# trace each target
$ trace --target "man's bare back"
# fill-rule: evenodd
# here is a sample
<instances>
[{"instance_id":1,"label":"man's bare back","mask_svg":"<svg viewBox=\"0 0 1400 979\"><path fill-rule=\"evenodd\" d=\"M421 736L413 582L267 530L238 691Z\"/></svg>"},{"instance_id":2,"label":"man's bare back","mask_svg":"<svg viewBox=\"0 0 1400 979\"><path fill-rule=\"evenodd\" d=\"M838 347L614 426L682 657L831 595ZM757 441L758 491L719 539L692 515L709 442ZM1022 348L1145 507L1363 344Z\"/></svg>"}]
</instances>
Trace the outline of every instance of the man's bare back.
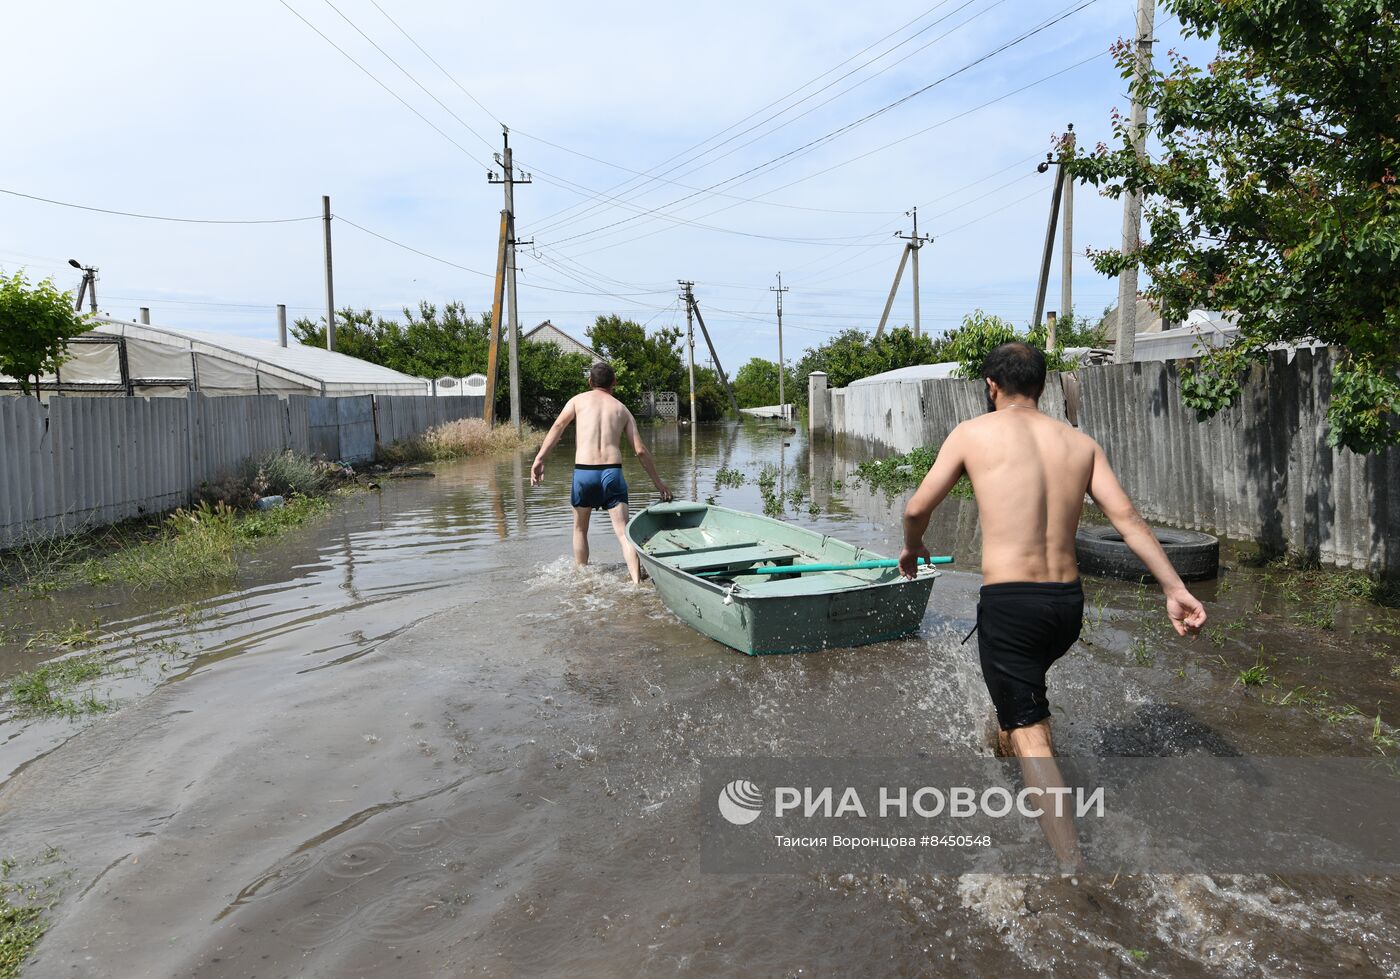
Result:
<instances>
[{"instance_id":1,"label":"man's bare back","mask_svg":"<svg viewBox=\"0 0 1400 979\"><path fill-rule=\"evenodd\" d=\"M952 434L942 450L950 463L958 458L973 485L979 510L982 539L982 572L986 584L1011 581L1068 582L1078 578L1074 541L1083 503L1093 473L1094 441L1071 428L1036 411L1014 408L987 414L966 423Z\"/></svg>"},{"instance_id":2,"label":"man's bare back","mask_svg":"<svg viewBox=\"0 0 1400 979\"><path fill-rule=\"evenodd\" d=\"M591 465L618 464L622 461L621 440L635 428L635 421L629 410L607 390L595 388L573 397L564 412L573 411L576 443L575 464Z\"/></svg>"}]
</instances>

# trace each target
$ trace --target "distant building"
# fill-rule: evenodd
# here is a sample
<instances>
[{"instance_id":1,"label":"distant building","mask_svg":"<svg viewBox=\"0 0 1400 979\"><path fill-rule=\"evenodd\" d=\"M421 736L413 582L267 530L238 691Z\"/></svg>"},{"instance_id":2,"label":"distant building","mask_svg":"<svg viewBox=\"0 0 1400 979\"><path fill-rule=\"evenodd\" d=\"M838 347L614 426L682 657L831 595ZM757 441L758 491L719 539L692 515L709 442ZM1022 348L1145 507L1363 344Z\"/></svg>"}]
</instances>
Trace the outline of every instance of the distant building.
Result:
<instances>
[{"instance_id":1,"label":"distant building","mask_svg":"<svg viewBox=\"0 0 1400 979\"><path fill-rule=\"evenodd\" d=\"M563 352L583 354L596 362L604 359L599 353L552 324L548 319L522 334L522 339L553 344Z\"/></svg>"}]
</instances>

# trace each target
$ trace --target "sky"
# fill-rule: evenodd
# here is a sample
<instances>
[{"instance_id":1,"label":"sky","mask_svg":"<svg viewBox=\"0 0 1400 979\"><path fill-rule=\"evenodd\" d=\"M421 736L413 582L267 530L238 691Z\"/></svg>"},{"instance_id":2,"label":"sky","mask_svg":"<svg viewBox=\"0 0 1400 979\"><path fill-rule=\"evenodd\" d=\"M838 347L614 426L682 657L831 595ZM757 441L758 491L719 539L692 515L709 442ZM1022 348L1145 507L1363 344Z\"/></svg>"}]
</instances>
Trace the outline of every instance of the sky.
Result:
<instances>
[{"instance_id":1,"label":"sky","mask_svg":"<svg viewBox=\"0 0 1400 979\"><path fill-rule=\"evenodd\" d=\"M294 317L323 315L325 296L321 195L331 196L336 304L392 315L423 300L489 310L503 187L487 180L507 124L518 169L533 178L516 191L521 329L548 319L581 340L596 316L613 312L649 326L685 325L676 280L689 279L728 371L753 356L777 357L773 286L782 272L785 354L789 362L842 329L877 325L915 206L928 243L920 253L922 327L938 334L978 307L1024 325L1031 316L1054 174L1035 171L1056 134L1072 121L1083 146L1111 139L1110 111L1127 106L1126 85L1108 55L1110 44L1133 33L1133 0L919 0L870 4L790 2L460 4L428 0L257 0L217 5L159 0L47 3L8 1L0 43L0 90L7 92L7 146L0 161L0 267L77 289L69 257L98 267L101 310L125 319L150 306L154 323L275 339L278 302ZM1081 187L1075 195L1073 284L1078 311L1098 314L1116 298L1116 283L1095 273L1083 249L1118 245L1122 205ZM911 277L906 270L890 323L912 323ZM1183 47L1175 21L1158 16L1158 51ZM15 194L95 208L195 221L151 220L46 203ZM1060 305L1058 243L1045 306Z\"/></svg>"}]
</instances>

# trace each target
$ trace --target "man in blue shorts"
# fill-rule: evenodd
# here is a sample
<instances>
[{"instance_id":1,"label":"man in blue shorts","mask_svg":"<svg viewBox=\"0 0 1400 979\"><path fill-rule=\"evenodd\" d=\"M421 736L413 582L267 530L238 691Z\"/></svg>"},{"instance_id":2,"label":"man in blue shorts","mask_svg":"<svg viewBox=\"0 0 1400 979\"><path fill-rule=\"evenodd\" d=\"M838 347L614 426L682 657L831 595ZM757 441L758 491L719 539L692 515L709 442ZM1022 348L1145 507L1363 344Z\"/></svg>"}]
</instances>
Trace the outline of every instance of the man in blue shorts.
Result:
<instances>
[{"instance_id":1,"label":"man in blue shorts","mask_svg":"<svg viewBox=\"0 0 1400 979\"><path fill-rule=\"evenodd\" d=\"M589 561L588 531L592 510L599 509L607 511L623 552L633 583L640 582L639 560L626 535L625 528L629 517L627 484L622 471L621 442L624 436L630 440L639 461L650 477L663 501L672 500L671 491L658 474L649 451L640 437L635 420L626 407L612 395L616 375L610 365L597 362L589 371L590 390L571 399L551 427L538 452L531 469L531 486L542 483L545 459L557 445L570 424L576 423L576 444L571 503L574 509L573 548L576 564L585 565Z\"/></svg>"}]
</instances>

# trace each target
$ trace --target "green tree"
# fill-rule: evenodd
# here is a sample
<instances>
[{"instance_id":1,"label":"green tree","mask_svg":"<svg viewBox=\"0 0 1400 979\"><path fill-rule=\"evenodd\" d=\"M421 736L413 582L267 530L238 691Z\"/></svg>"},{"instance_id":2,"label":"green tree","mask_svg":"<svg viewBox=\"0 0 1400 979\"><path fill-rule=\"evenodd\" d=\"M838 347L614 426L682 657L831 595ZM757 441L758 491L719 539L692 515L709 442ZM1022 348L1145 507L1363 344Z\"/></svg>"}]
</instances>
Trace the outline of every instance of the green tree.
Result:
<instances>
[{"instance_id":1,"label":"green tree","mask_svg":"<svg viewBox=\"0 0 1400 979\"><path fill-rule=\"evenodd\" d=\"M702 421L715 421L724 417L729 408L728 398L719 379L717 372L710 368L696 365L696 378L697 420ZM685 402L688 395L688 391L681 394L682 410L688 414L688 406Z\"/></svg>"},{"instance_id":2,"label":"green tree","mask_svg":"<svg viewBox=\"0 0 1400 979\"><path fill-rule=\"evenodd\" d=\"M429 378L486 373L489 350L490 313L473 318L461 303L451 302L441 307L425 301L415 309L404 309L404 324L380 317L367 310L358 312L348 308L337 313L337 351L414 376ZM550 422L570 397L586 389L586 372L591 363L587 354L565 353L551 343L522 340L518 345L522 411L532 422ZM325 323L300 318L292 327L293 334L302 344L325 346ZM502 341L496 391L496 416L507 417L509 412L506 345Z\"/></svg>"},{"instance_id":3,"label":"green tree","mask_svg":"<svg viewBox=\"0 0 1400 979\"><path fill-rule=\"evenodd\" d=\"M72 294L59 291L50 278L31 286L22 272L6 275L0 271L0 374L15 379L25 394L30 392L30 379L55 373L64 360L68 340L87 331L90 327L87 317L74 310Z\"/></svg>"},{"instance_id":4,"label":"green tree","mask_svg":"<svg viewBox=\"0 0 1400 979\"><path fill-rule=\"evenodd\" d=\"M1400 88L1400 6L1393 0L1166 0L1186 36L1215 37L1220 51L1204 70L1177 54L1133 92L1150 111L1149 137L1158 145L1143 159L1133 153L1129 121L1114 114L1115 146L1101 145L1072 161L1070 174L1117 198L1128 187L1143 193L1150 236L1136 253L1095 252L1098 270L1116 276L1128 262L1140 262L1152 278L1147 292L1169 318L1183 318L1194 307L1236 313L1239 331L1230 346L1208 351L1183 380L1183 401L1208 416L1236 400L1242 371L1261 359L1271 344L1317 340L1340 349L1328 411L1328 442L1365 453L1400 440L1400 240L1400 120L1395 97ZM1132 49L1122 42L1114 52L1125 77L1131 77Z\"/></svg>"},{"instance_id":5,"label":"green tree","mask_svg":"<svg viewBox=\"0 0 1400 979\"><path fill-rule=\"evenodd\" d=\"M740 367L733 382L736 399L741 407L755 407L777 405L779 401L778 367L777 362L755 357ZM797 372L788 367L784 377L784 393L791 402L798 392Z\"/></svg>"},{"instance_id":6,"label":"green tree","mask_svg":"<svg viewBox=\"0 0 1400 979\"><path fill-rule=\"evenodd\" d=\"M613 366L617 374L616 395L635 411L641 408L645 391L675 391L684 402L688 397L688 378L682 362L680 342L681 329L666 326L648 335L641 325L614 315L600 315L588 332L591 345Z\"/></svg>"}]
</instances>

